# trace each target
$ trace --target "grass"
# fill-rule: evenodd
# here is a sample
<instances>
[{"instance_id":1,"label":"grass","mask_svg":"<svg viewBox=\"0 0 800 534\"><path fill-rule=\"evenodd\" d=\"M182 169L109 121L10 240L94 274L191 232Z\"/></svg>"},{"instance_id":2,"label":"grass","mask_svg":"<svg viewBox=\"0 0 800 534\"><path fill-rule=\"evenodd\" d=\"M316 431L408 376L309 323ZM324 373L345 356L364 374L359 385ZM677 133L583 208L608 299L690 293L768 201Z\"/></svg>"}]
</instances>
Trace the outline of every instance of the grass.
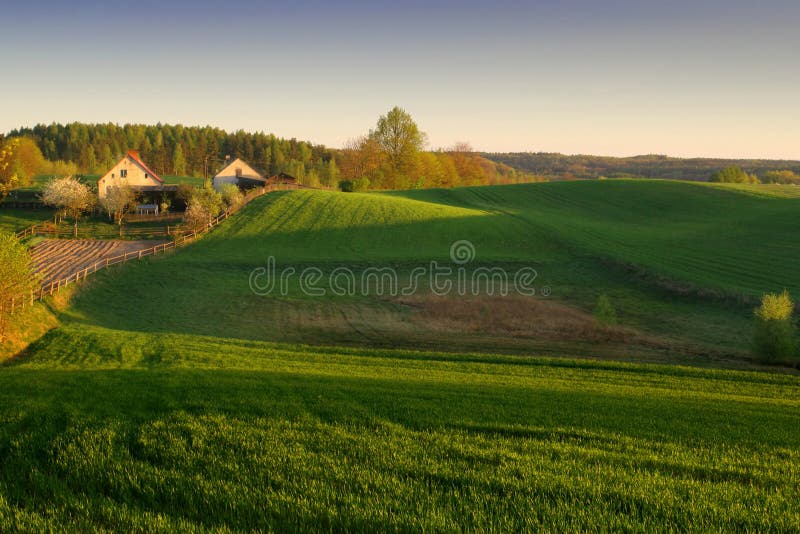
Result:
<instances>
[{"instance_id":1,"label":"grass","mask_svg":"<svg viewBox=\"0 0 800 534\"><path fill-rule=\"evenodd\" d=\"M746 362L752 318L750 299L775 287L800 288L792 226L800 199L793 188L724 187L671 182L605 181L363 194L304 191L274 193L254 201L212 233L174 255L131 263L98 274L65 306L45 301L39 311L57 314L61 324L0 368L0 524L9 530L236 531L349 530L353 531L702 530L797 531L800 527L800 375L790 370L762 369ZM249 273L273 255L281 267L320 267L326 280L335 267L393 266L406 276L416 264L447 260L452 241L471 240L478 254L471 265L536 266L539 284L553 288L550 300L476 298L430 301L426 293L404 301L375 295L308 297L293 281L286 296L255 296L248 287ZM621 324L619 332L589 325L598 294L609 294Z\"/></svg>"},{"instance_id":2,"label":"grass","mask_svg":"<svg viewBox=\"0 0 800 534\"><path fill-rule=\"evenodd\" d=\"M337 267L392 266L406 275L416 266L435 260L449 262L450 245L463 238L473 242L477 254L472 266L503 266L509 273L528 265L539 271L537 286L551 288L552 298L591 313L601 292L609 295L622 324L659 338L656 343L673 359L693 354L703 358L745 359L749 353L753 302L761 292L786 287L796 293L800 290L800 276L792 266L800 252L793 244L793 216L800 199L790 196L795 188L724 188L676 182L605 181L543 184L372 194L340 194L322 191L277 192L254 202L200 243L164 261L128 267L123 274L99 277L96 290L81 296L74 305L80 320L116 329L163 330L277 341L441 348L530 351L552 350L590 356L603 351L594 341L554 345L528 337L494 335L486 339L472 339L460 332L433 332L415 323L408 309L390 300L369 298L354 303L305 297L294 282L287 298L264 298L252 294L247 284L250 272L274 256L281 267L319 267L327 274ZM644 356L651 348L642 346L633 351L621 348L621 357ZM198 314L216 314L217 320L209 323L196 320ZM180 284L170 283L178 271L184 276ZM156 290L161 298L149 297Z\"/></svg>"},{"instance_id":3,"label":"grass","mask_svg":"<svg viewBox=\"0 0 800 534\"><path fill-rule=\"evenodd\" d=\"M177 334L158 336L75 326L42 339L29 356L0 371L0 521L13 530L323 530L580 530L795 530L800 528L797 445L800 435L800 379L792 375L502 356L302 347Z\"/></svg>"},{"instance_id":4,"label":"grass","mask_svg":"<svg viewBox=\"0 0 800 534\"><path fill-rule=\"evenodd\" d=\"M54 211L49 209L28 209L0 208L0 232L5 232L12 233L23 229L34 224L43 222L52 219Z\"/></svg>"}]
</instances>

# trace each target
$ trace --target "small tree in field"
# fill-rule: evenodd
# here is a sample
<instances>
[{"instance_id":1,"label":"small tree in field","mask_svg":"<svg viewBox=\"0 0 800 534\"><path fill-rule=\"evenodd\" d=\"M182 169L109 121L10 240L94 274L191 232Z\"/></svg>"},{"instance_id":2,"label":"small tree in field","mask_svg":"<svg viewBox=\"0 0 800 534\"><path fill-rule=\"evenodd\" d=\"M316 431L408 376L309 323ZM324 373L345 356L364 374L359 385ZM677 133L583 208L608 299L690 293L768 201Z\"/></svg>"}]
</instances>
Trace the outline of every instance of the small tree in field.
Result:
<instances>
[{"instance_id":1,"label":"small tree in field","mask_svg":"<svg viewBox=\"0 0 800 534\"><path fill-rule=\"evenodd\" d=\"M74 218L74 235L77 236L78 230L78 221L80 216L95 205L96 198L89 188L73 177L66 177L52 180L47 183L42 193L41 198L44 203L62 210L66 216Z\"/></svg>"},{"instance_id":2,"label":"small tree in field","mask_svg":"<svg viewBox=\"0 0 800 534\"><path fill-rule=\"evenodd\" d=\"M119 185L121 186L110 187L107 192L105 198L100 200L100 204L106 211L110 219L112 219L121 227L125 214L135 202L136 198L135 192L127 185Z\"/></svg>"},{"instance_id":3,"label":"small tree in field","mask_svg":"<svg viewBox=\"0 0 800 534\"><path fill-rule=\"evenodd\" d=\"M0 341L4 340L7 321L11 311L11 300L17 298L27 298L29 292L37 286L38 277L33 273L30 253L27 247L20 243L18 239L12 234L0 233Z\"/></svg>"},{"instance_id":4,"label":"small tree in field","mask_svg":"<svg viewBox=\"0 0 800 534\"><path fill-rule=\"evenodd\" d=\"M762 297L761 305L755 309L754 349L757 357L764 362L770 362L794 356L796 348L796 328L793 318L794 303L791 299L789 293L785 291L780 294L767 294Z\"/></svg>"}]
</instances>

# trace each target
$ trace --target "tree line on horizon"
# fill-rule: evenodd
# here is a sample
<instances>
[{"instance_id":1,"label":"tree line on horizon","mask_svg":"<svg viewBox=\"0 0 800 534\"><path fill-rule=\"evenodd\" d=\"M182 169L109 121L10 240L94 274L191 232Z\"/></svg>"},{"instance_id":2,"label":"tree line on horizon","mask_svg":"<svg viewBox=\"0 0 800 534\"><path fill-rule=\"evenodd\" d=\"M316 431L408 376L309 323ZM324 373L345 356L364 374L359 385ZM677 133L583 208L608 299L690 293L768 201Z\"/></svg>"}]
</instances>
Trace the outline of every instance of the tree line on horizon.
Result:
<instances>
[{"instance_id":1,"label":"tree line on horizon","mask_svg":"<svg viewBox=\"0 0 800 534\"><path fill-rule=\"evenodd\" d=\"M152 125L104 123L39 124L33 127L12 130L0 139L0 148L15 143L24 144L29 152L33 142L39 151L30 158L44 163L27 165L27 172L16 174L21 186L35 174L50 174L47 162L61 161L63 170L83 174L101 174L111 167L129 150L137 150L144 161L158 174L172 176L211 177L225 162L227 156L241 158L268 175L286 173L309 185L335 188L342 184L351 189L377 189L447 187L462 185L483 185L532 181L535 177L503 164L489 161L473 151L466 143L457 144L452 150L424 151L424 135L416 129L421 138L400 147L393 145L398 140L389 138L391 123L400 112L413 122L407 113L397 107L379 120L379 126L367 136L350 141L341 150L294 139L285 139L261 132L226 131L219 128L161 124Z\"/></svg>"},{"instance_id":2,"label":"tree line on horizon","mask_svg":"<svg viewBox=\"0 0 800 534\"><path fill-rule=\"evenodd\" d=\"M800 175L800 161L755 159L677 158L660 155L646 155L622 158L618 157L583 155L567 155L555 153L484 153L483 156L490 160L503 163L530 173L553 179L643 178L650 178L701 181L714 181L719 178L714 176L722 171L736 167L749 176L756 176L762 183L800 183L797 179ZM732 172L736 175L735 181L745 182L744 176L735 171L727 171L728 176Z\"/></svg>"}]
</instances>

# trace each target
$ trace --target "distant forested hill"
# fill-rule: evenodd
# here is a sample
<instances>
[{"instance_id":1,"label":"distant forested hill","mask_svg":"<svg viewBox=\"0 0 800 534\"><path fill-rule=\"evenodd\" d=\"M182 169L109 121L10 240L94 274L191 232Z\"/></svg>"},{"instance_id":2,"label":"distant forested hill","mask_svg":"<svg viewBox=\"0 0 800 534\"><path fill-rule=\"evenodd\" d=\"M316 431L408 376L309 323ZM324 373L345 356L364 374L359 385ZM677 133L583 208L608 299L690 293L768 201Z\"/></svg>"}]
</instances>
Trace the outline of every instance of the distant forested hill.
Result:
<instances>
[{"instance_id":1,"label":"distant forested hill","mask_svg":"<svg viewBox=\"0 0 800 534\"><path fill-rule=\"evenodd\" d=\"M62 160L75 163L80 171L86 173L101 173L111 166L129 149L138 150L145 161L159 174L201 176L207 171L211 176L224 161L226 155L242 158L268 173L287 172L302 178L308 173L325 174L331 154L325 147L294 139L288 140L260 132L253 133L242 131L228 132L219 128L161 124L153 125L131 124L119 125L111 123L101 124L70 123L66 124L37 125L32 128L21 128L7 133L8 137L24 136L34 139L47 160Z\"/></svg>"},{"instance_id":2,"label":"distant forested hill","mask_svg":"<svg viewBox=\"0 0 800 534\"><path fill-rule=\"evenodd\" d=\"M791 170L800 174L800 161L780 160L742 160L699 158L688 159L676 158L659 155L647 155L624 158L581 155L566 155L555 153L487 153L482 155L493 161L505 164L528 173L554 178L579 179L633 177L637 177L705 181L715 172L730 166L737 166L749 173L761 176L768 171Z\"/></svg>"},{"instance_id":3,"label":"distant forested hill","mask_svg":"<svg viewBox=\"0 0 800 534\"><path fill-rule=\"evenodd\" d=\"M403 149L400 159L393 158L372 134L354 140L342 149L334 149L294 139L285 139L261 132L226 131L219 128L161 124L89 124L77 123L41 125L11 130L5 135L6 139L25 137L33 140L47 160L65 162L83 174L99 174L105 172L128 150L138 150L145 162L159 174L197 177L212 176L225 161L226 156L240 157L267 174L288 173L307 185L335 188L347 180L351 189L399 189L503 184L535 181L539 178L497 162L485 159L466 145L458 145L448 150L430 151ZM0 134L0 148L5 140Z\"/></svg>"}]
</instances>

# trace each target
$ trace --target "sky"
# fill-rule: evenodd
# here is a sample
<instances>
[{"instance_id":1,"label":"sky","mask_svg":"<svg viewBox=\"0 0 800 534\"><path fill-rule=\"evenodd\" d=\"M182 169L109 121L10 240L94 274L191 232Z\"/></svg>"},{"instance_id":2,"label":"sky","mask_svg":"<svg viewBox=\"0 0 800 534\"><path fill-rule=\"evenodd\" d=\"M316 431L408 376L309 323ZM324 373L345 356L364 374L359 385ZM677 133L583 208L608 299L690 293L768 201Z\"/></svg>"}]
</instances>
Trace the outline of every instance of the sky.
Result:
<instances>
[{"instance_id":1,"label":"sky","mask_svg":"<svg viewBox=\"0 0 800 534\"><path fill-rule=\"evenodd\" d=\"M523 151L624 156L655 153L677 156L800 158L800 3L796 0L692 0L370 1L136 1L27 1L4 5L0 14L0 131L52 122L178 123L267 132L337 147L374 127L378 117L396 105L408 110L428 137L431 149L466 141L478 150L492 152Z\"/></svg>"}]
</instances>

